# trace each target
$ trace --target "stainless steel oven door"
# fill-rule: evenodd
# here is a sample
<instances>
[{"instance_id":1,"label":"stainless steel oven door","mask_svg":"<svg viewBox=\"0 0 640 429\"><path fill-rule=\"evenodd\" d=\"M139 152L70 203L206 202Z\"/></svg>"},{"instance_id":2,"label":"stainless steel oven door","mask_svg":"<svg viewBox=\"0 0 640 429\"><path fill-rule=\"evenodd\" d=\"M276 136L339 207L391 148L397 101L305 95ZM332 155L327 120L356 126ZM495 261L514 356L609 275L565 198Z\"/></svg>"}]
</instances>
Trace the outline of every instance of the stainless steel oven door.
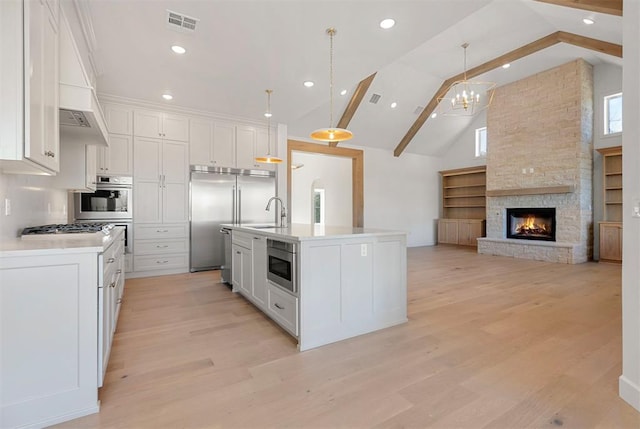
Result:
<instances>
[{"instance_id":1,"label":"stainless steel oven door","mask_svg":"<svg viewBox=\"0 0 640 429\"><path fill-rule=\"evenodd\" d=\"M267 276L268 280L285 289L293 293L297 293L296 270L296 254L279 249L270 247L267 249L268 263L268 269Z\"/></svg>"},{"instance_id":2,"label":"stainless steel oven door","mask_svg":"<svg viewBox=\"0 0 640 429\"><path fill-rule=\"evenodd\" d=\"M125 219L130 220L133 218L132 193L132 186L122 186L104 185L98 184L95 192L86 192L76 193L74 197L75 220L109 220Z\"/></svg>"}]
</instances>

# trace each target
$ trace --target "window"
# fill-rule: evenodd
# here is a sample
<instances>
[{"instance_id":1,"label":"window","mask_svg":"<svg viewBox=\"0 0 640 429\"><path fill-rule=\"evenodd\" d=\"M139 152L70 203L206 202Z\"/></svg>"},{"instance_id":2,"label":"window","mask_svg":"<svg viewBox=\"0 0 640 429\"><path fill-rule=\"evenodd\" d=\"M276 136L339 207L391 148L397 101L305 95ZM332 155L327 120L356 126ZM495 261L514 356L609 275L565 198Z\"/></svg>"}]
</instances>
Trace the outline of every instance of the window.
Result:
<instances>
[{"instance_id":1,"label":"window","mask_svg":"<svg viewBox=\"0 0 640 429\"><path fill-rule=\"evenodd\" d=\"M487 153L487 129L488 128L485 127L476 129L475 136L476 146L475 144L476 149L475 154L476 157L486 157Z\"/></svg>"},{"instance_id":2,"label":"window","mask_svg":"<svg viewBox=\"0 0 640 429\"><path fill-rule=\"evenodd\" d=\"M619 93L604 97L604 133L605 135L617 133L622 133L622 93Z\"/></svg>"},{"instance_id":3,"label":"window","mask_svg":"<svg viewBox=\"0 0 640 429\"><path fill-rule=\"evenodd\" d=\"M325 205L325 189L314 189L314 204L313 208L314 224L324 225L325 221L324 211Z\"/></svg>"}]
</instances>

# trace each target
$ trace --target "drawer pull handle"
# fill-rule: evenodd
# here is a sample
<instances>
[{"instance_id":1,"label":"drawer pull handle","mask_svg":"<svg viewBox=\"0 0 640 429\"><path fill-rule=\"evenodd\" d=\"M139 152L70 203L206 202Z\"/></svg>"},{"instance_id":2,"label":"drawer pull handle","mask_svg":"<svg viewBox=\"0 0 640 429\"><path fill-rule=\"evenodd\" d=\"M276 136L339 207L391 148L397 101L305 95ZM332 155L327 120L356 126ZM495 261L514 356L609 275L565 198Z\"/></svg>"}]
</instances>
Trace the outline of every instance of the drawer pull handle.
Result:
<instances>
[{"instance_id":1,"label":"drawer pull handle","mask_svg":"<svg viewBox=\"0 0 640 429\"><path fill-rule=\"evenodd\" d=\"M157 245L156 248L167 248L170 246L166 245Z\"/></svg>"},{"instance_id":2,"label":"drawer pull handle","mask_svg":"<svg viewBox=\"0 0 640 429\"><path fill-rule=\"evenodd\" d=\"M47 151L43 154L48 157L55 158L55 153L51 151Z\"/></svg>"},{"instance_id":3,"label":"drawer pull handle","mask_svg":"<svg viewBox=\"0 0 640 429\"><path fill-rule=\"evenodd\" d=\"M112 257L108 259L107 262L107 263L111 263L115 262L115 258Z\"/></svg>"},{"instance_id":4,"label":"drawer pull handle","mask_svg":"<svg viewBox=\"0 0 640 429\"><path fill-rule=\"evenodd\" d=\"M122 302L122 298L120 298L117 300L117 304L121 304Z\"/></svg>"},{"instance_id":5,"label":"drawer pull handle","mask_svg":"<svg viewBox=\"0 0 640 429\"><path fill-rule=\"evenodd\" d=\"M116 274L121 274L122 272L122 270L121 269L117 269L116 272Z\"/></svg>"},{"instance_id":6,"label":"drawer pull handle","mask_svg":"<svg viewBox=\"0 0 640 429\"><path fill-rule=\"evenodd\" d=\"M279 305L278 303L274 303L274 306L279 309L282 310L286 309L284 307Z\"/></svg>"},{"instance_id":7,"label":"drawer pull handle","mask_svg":"<svg viewBox=\"0 0 640 429\"><path fill-rule=\"evenodd\" d=\"M169 261L168 260L160 261L159 260L155 262L158 264L167 264Z\"/></svg>"},{"instance_id":8,"label":"drawer pull handle","mask_svg":"<svg viewBox=\"0 0 640 429\"><path fill-rule=\"evenodd\" d=\"M115 281L113 282L109 285L109 287L114 288L115 288L116 283Z\"/></svg>"}]
</instances>

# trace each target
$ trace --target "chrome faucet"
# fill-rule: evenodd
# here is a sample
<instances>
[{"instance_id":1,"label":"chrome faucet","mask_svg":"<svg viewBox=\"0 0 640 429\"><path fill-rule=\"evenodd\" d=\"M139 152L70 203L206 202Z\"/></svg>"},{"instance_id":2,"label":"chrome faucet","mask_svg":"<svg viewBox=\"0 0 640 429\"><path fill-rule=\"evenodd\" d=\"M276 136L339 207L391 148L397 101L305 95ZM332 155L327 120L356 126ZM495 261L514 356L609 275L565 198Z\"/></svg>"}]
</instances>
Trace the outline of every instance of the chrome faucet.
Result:
<instances>
[{"instance_id":1,"label":"chrome faucet","mask_svg":"<svg viewBox=\"0 0 640 429\"><path fill-rule=\"evenodd\" d=\"M279 201L281 206L280 219L280 227L284 227L285 225L284 219L285 219L287 215L286 213L286 209L282 200L278 197L271 197L269 200L267 205L265 211L269 211L270 210L270 206L273 200L275 200Z\"/></svg>"}]
</instances>

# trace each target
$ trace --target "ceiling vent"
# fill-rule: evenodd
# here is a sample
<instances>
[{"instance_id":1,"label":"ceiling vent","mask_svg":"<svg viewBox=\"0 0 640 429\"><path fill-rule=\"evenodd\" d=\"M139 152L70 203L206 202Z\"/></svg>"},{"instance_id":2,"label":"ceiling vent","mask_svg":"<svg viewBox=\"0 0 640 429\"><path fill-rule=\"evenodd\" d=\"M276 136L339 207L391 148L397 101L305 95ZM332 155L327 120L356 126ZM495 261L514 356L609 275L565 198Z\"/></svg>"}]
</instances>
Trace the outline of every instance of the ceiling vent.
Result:
<instances>
[{"instance_id":1,"label":"ceiling vent","mask_svg":"<svg viewBox=\"0 0 640 429\"><path fill-rule=\"evenodd\" d=\"M381 95L373 93L369 101L370 103L377 104L381 97Z\"/></svg>"},{"instance_id":2,"label":"ceiling vent","mask_svg":"<svg viewBox=\"0 0 640 429\"><path fill-rule=\"evenodd\" d=\"M168 10L167 11L167 26L171 29L182 32L194 32L196 28L196 25L199 20L191 17Z\"/></svg>"},{"instance_id":3,"label":"ceiling vent","mask_svg":"<svg viewBox=\"0 0 640 429\"><path fill-rule=\"evenodd\" d=\"M419 106L413 111L414 115L420 115L425 108L423 106Z\"/></svg>"}]
</instances>

